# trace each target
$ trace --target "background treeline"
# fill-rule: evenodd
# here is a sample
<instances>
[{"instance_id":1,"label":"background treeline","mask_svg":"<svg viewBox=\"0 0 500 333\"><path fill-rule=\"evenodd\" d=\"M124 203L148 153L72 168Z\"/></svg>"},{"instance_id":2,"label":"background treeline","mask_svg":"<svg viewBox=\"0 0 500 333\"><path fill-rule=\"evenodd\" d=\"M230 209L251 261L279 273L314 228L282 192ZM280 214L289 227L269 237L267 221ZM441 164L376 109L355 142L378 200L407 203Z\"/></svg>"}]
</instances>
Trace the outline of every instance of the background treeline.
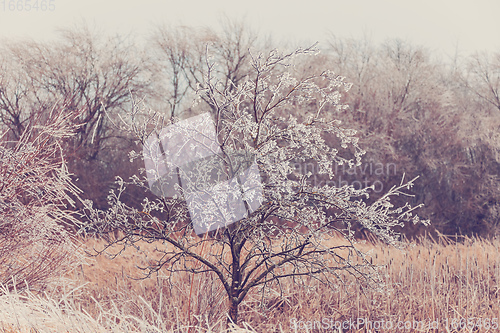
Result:
<instances>
[{"instance_id":1,"label":"background treeline","mask_svg":"<svg viewBox=\"0 0 500 333\"><path fill-rule=\"evenodd\" d=\"M500 52L493 54L479 54L444 61L437 59L425 48L397 40L376 45L367 40L348 40L331 37L328 43L318 46L321 50L314 63L298 64L305 75L313 69L331 69L353 83L351 90L343 97L351 109L344 111L331 110L332 116L342 120L346 127L359 130L360 144L366 151L364 166L355 170L338 168L338 178L351 184L375 185L374 198L400 182L404 173L408 179L420 175L410 199L411 204L425 203L418 215L432 220L434 228L445 234L469 234L496 235L500 218ZM139 162L131 163L129 153L134 148L140 149L140 143L120 129L121 117L132 109L150 108L171 118L188 116L211 108L210 100L201 100L193 104L198 86L205 78L207 65L206 56L219 65L217 74L229 88L243 82L248 72L246 59L253 56L255 52L287 47L261 38L241 22L225 22L219 29L159 26L142 46L126 36L103 36L85 27L61 31L59 38L47 43L31 41L2 41L0 45L0 124L4 140L15 143L30 124L45 124L55 104L75 114L74 121L78 126L77 135L64 139L64 148L69 168L86 198L92 199L97 207L105 208L107 195L118 174L125 179L142 167ZM128 193L126 200L132 203L141 201L145 193L138 190ZM421 233L422 229L406 230L409 235Z\"/></svg>"}]
</instances>

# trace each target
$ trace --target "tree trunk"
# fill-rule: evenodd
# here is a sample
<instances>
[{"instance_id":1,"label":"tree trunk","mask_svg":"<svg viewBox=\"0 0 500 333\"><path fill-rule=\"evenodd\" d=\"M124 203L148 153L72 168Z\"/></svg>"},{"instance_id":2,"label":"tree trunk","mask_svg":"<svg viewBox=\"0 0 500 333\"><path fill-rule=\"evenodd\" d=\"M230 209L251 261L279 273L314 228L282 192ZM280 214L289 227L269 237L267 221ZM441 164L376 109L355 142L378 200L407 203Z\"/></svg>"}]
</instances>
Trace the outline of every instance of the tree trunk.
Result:
<instances>
[{"instance_id":1,"label":"tree trunk","mask_svg":"<svg viewBox=\"0 0 500 333\"><path fill-rule=\"evenodd\" d=\"M235 324L237 324L238 316L238 309L239 303L237 297L233 297L229 299L230 304L229 311L229 317L227 323L228 325L228 327L231 322Z\"/></svg>"},{"instance_id":2,"label":"tree trunk","mask_svg":"<svg viewBox=\"0 0 500 333\"><path fill-rule=\"evenodd\" d=\"M239 240L231 245L232 255L232 280L230 289L229 294L229 311L228 326L231 321L237 325L238 315L238 307L240 302L239 298L240 294L241 276L240 267L240 258L241 250Z\"/></svg>"}]
</instances>

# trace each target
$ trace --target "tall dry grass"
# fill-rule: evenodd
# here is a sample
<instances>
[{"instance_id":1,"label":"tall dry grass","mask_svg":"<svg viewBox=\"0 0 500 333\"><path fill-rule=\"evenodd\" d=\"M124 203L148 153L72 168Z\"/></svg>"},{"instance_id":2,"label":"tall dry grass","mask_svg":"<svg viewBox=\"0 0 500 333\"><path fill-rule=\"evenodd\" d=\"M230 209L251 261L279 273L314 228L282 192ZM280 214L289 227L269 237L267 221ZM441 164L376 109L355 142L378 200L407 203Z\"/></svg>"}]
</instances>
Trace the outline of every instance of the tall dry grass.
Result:
<instances>
[{"instance_id":1,"label":"tall dry grass","mask_svg":"<svg viewBox=\"0 0 500 333\"><path fill-rule=\"evenodd\" d=\"M378 265L386 286L383 290L362 287L346 274L336 290L325 289L318 280L310 279L307 288L299 288L290 281L282 281L282 296L276 285L265 295L255 292L248 295L241 308L241 320L248 325L247 330L259 332L339 332L317 324L363 320L367 321L418 322L422 325L432 322L439 322L438 330L423 325L405 332L448 332L459 331L460 322L471 318L492 319L500 316L499 292L500 288L500 240L491 240L462 238L459 242L452 242L447 238L423 239L412 243L403 251L380 244L367 243L358 245L371 253L372 262ZM63 286L44 297L32 295L15 303L16 294L0 296L0 323L4 323L4 332L18 332L22 328L34 327L41 332L96 332L100 331L175 332L219 332L223 330L227 308L225 291L211 274L193 276L187 273L167 276L160 271L154 278L135 280L129 277L139 277L141 272L137 267L145 264L155 245L144 244L138 249L129 249L113 260L100 256L89 260L89 264L80 266ZM41 321L19 321L21 310L15 306L5 306L5 304L22 304L31 309L32 317L45 316L45 324L50 313L56 318L48 329L41 329ZM497 331L492 324L490 328L478 327L476 319L473 330L464 329L460 331ZM51 330L57 322L70 322L74 324L60 330ZM87 240L85 245L89 248L102 246L101 241ZM341 330L366 332L368 327L361 324L354 330ZM45 308L43 315L32 308ZM18 329L9 331L7 327Z\"/></svg>"}]
</instances>

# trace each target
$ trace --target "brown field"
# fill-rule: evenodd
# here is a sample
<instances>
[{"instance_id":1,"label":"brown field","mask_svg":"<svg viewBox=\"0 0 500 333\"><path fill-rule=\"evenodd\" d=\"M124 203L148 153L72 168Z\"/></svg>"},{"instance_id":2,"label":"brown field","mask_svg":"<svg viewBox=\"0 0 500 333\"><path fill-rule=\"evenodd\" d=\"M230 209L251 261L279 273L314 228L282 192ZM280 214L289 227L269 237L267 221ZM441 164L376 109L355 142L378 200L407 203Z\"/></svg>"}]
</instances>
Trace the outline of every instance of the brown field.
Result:
<instances>
[{"instance_id":1,"label":"brown field","mask_svg":"<svg viewBox=\"0 0 500 333\"><path fill-rule=\"evenodd\" d=\"M290 281L283 281L284 296L282 300L277 290L264 295L255 293L249 295L241 308L241 320L247 328L237 331L274 332L400 332L493 332L498 330L500 277L500 240L460 239L460 243L453 243L446 238L414 242L404 251L379 244L361 244L362 249L371 250L372 262L378 264L386 286L383 290L362 287L347 276L335 291L324 289L319 281L311 280L308 289L298 288ZM220 332L227 308L225 293L220 284L210 274L193 276L183 272L168 278L162 271L147 280L135 280L129 277L139 277L141 272L136 266L146 263L145 253L152 253L153 244L142 244L140 250L130 249L114 260L101 256L89 259L87 265L82 265L61 283L59 287L44 295L18 294L12 293L0 296L0 332ZM103 246L101 241L87 240L84 246L88 248ZM390 329L389 323L408 326ZM345 329L340 330L330 327L341 323ZM263 302L267 308L260 307Z\"/></svg>"}]
</instances>

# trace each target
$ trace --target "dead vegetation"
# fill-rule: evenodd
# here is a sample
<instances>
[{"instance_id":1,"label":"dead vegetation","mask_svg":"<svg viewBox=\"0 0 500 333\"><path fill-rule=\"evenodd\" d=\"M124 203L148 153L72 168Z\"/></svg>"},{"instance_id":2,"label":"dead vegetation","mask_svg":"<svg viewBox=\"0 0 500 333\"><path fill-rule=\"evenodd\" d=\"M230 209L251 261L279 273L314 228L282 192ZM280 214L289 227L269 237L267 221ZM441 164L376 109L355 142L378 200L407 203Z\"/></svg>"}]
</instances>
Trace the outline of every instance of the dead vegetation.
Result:
<instances>
[{"instance_id":1,"label":"dead vegetation","mask_svg":"<svg viewBox=\"0 0 500 333\"><path fill-rule=\"evenodd\" d=\"M493 331L476 325L498 317L500 306L498 295L500 276L500 241L464 238L457 243L442 237L435 240L423 240L411 243L404 252L381 244L359 244L364 250L371 250L372 263L379 265L386 286L385 290L365 288L346 275L335 292L322 287L321 281L311 280L307 288L299 288L291 281L282 281L284 294L280 296L276 289L263 295L253 291L242 305L241 314L242 323L257 332L293 332L293 323L297 324L297 331L307 332L307 321L355 321L361 318L373 321L415 321L422 322L439 321L439 330L423 329L424 332L445 332L446 319L450 333L460 327L460 320L476 318L474 330L482 332ZM27 327L36 328L39 332L53 331L45 326L50 316L64 328L57 332L95 332L97 326L104 331L114 330L122 331L126 327L131 331L172 332L210 332L222 330L228 305L219 282L210 274L193 275L188 273L177 274L170 277L160 271L155 279L135 280L142 271L136 267L146 264L145 252L153 253L153 245L145 243L138 249L131 248L113 260L100 256L91 259L73 272L59 289L45 296L6 294L0 297L0 319L4 332L17 332ZM88 250L104 245L100 240L86 240L85 246ZM18 320L27 314L28 308L30 321ZM26 297L24 302L13 302ZM323 331L317 327L313 332Z\"/></svg>"}]
</instances>

